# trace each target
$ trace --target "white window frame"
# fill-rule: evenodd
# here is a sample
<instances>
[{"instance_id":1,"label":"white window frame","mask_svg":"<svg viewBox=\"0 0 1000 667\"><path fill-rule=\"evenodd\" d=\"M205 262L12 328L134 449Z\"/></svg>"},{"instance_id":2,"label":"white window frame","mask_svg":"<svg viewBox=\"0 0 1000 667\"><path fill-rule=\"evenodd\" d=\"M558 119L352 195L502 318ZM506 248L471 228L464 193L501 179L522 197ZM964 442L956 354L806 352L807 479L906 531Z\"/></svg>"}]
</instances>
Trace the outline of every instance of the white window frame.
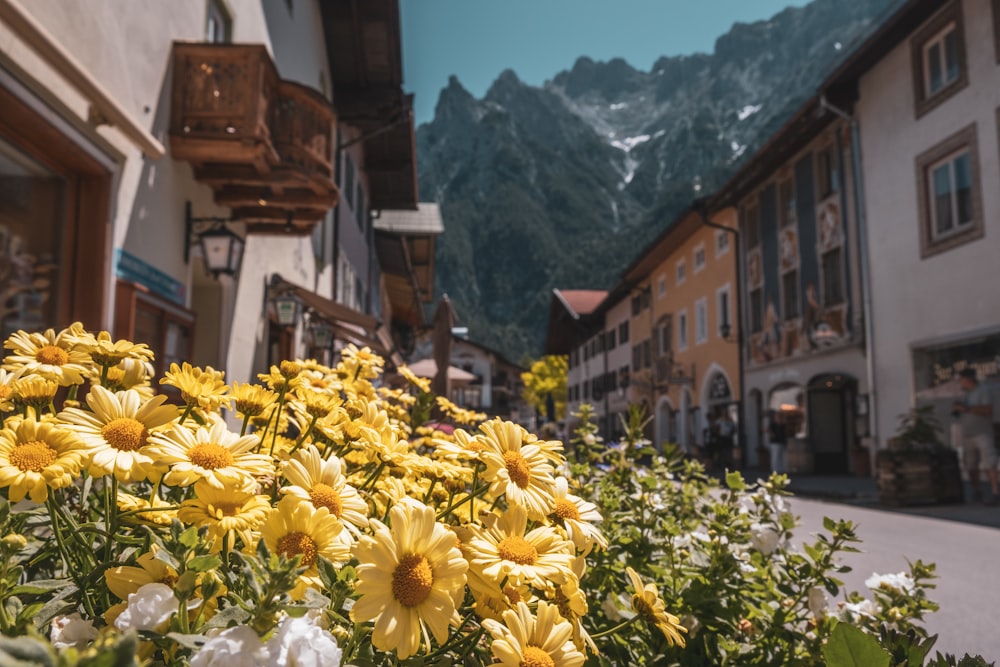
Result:
<instances>
[{"instance_id":1,"label":"white window frame","mask_svg":"<svg viewBox=\"0 0 1000 667\"><path fill-rule=\"evenodd\" d=\"M715 257L717 258L729 252L730 244L729 233L721 230L716 230L715 247Z\"/></svg>"},{"instance_id":2,"label":"white window frame","mask_svg":"<svg viewBox=\"0 0 1000 667\"><path fill-rule=\"evenodd\" d=\"M932 37L924 42L921 48L921 55L923 66L923 82L925 99L929 99L947 88L961 77L961 62L958 63L958 69L954 77L950 79L947 78L947 59L945 45L945 38L951 33L958 30L956 21L951 21ZM930 67L931 61L930 50L934 45L939 45L940 63L942 75L942 84L935 90L931 90Z\"/></svg>"},{"instance_id":3,"label":"white window frame","mask_svg":"<svg viewBox=\"0 0 1000 667\"><path fill-rule=\"evenodd\" d=\"M209 0L206 7L205 40L210 43L231 43L233 31L233 14L222 0Z\"/></svg>"},{"instance_id":4,"label":"white window frame","mask_svg":"<svg viewBox=\"0 0 1000 667\"><path fill-rule=\"evenodd\" d=\"M723 323L728 323L731 329L735 326L733 321L732 312L732 294L731 285L728 283L723 286L718 288L716 292L716 315L717 319L715 328L718 337L723 338L721 330ZM722 299L723 294L726 296L726 309L723 308Z\"/></svg>"},{"instance_id":5,"label":"white window frame","mask_svg":"<svg viewBox=\"0 0 1000 667\"><path fill-rule=\"evenodd\" d=\"M676 283L678 286L684 284L686 281L686 259L679 259L676 264Z\"/></svg>"},{"instance_id":6,"label":"white window frame","mask_svg":"<svg viewBox=\"0 0 1000 667\"><path fill-rule=\"evenodd\" d=\"M696 345L705 344L708 340L708 318L707 297L702 297L695 302Z\"/></svg>"},{"instance_id":7,"label":"white window frame","mask_svg":"<svg viewBox=\"0 0 1000 667\"><path fill-rule=\"evenodd\" d=\"M657 298L660 299L667 297L667 282L665 273L658 276L658 287Z\"/></svg>"},{"instance_id":8,"label":"white window frame","mask_svg":"<svg viewBox=\"0 0 1000 667\"><path fill-rule=\"evenodd\" d=\"M973 156L970 147L965 146L928 165L925 171L924 177L926 181L925 185L928 193L928 213L932 242L937 242L962 233L975 226L976 222L974 211L971 219L963 223L958 218L957 184L955 178L956 171L954 167L955 161L964 154L968 156L970 173L973 170ZM954 223L951 229L943 232L939 232L936 220L937 211L934 188L934 174L937 169L947 166L949 170L951 211ZM971 173L970 177L974 179L975 175ZM974 189L975 183L970 185Z\"/></svg>"},{"instance_id":9,"label":"white window frame","mask_svg":"<svg viewBox=\"0 0 1000 667\"><path fill-rule=\"evenodd\" d=\"M678 312L677 323L677 347L678 351L682 351L687 350L688 346L687 323L687 309L682 309Z\"/></svg>"},{"instance_id":10,"label":"white window frame","mask_svg":"<svg viewBox=\"0 0 1000 667\"><path fill-rule=\"evenodd\" d=\"M702 242L695 246L692 253L693 259L693 273L698 274L707 267L707 254L705 248L705 244ZM700 252L702 260L700 265L698 261L699 254Z\"/></svg>"}]
</instances>

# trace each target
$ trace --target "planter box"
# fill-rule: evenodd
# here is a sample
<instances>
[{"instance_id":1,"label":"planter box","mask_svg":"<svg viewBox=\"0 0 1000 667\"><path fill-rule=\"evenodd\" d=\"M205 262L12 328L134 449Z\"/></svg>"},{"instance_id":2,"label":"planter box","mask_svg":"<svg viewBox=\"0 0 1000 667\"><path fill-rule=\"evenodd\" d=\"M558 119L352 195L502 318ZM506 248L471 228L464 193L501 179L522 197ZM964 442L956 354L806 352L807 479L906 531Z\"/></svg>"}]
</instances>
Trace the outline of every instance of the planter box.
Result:
<instances>
[{"instance_id":1,"label":"planter box","mask_svg":"<svg viewBox=\"0 0 1000 667\"><path fill-rule=\"evenodd\" d=\"M881 503L895 506L958 503L963 503L963 489L961 475L956 451L948 448L924 451L879 451L877 455L877 484Z\"/></svg>"}]
</instances>

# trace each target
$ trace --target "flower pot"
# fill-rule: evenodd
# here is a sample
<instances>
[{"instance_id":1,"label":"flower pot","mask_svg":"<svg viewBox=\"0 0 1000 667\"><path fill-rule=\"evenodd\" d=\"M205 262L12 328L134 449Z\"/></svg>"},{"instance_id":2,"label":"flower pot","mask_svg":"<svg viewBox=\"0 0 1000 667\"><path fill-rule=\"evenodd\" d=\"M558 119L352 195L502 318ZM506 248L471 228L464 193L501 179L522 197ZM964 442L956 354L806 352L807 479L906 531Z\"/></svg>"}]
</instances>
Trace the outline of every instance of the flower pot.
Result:
<instances>
[{"instance_id":1,"label":"flower pot","mask_svg":"<svg viewBox=\"0 0 1000 667\"><path fill-rule=\"evenodd\" d=\"M959 503L963 502L963 489L957 454L955 450L943 448L931 449L883 450L878 452L876 477L881 503L896 506Z\"/></svg>"}]
</instances>

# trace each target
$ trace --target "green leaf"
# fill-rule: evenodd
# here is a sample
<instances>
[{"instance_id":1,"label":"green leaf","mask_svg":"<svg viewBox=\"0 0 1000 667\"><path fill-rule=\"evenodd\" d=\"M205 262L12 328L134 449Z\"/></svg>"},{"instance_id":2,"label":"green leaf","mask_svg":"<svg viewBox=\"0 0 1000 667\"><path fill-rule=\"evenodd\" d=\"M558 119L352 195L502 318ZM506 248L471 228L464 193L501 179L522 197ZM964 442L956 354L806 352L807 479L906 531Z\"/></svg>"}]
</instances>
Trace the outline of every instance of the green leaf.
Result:
<instances>
[{"instance_id":1,"label":"green leaf","mask_svg":"<svg viewBox=\"0 0 1000 667\"><path fill-rule=\"evenodd\" d=\"M196 649L200 648L207 638L203 634L185 634L174 632L169 632L166 636L185 648Z\"/></svg>"},{"instance_id":2,"label":"green leaf","mask_svg":"<svg viewBox=\"0 0 1000 667\"><path fill-rule=\"evenodd\" d=\"M847 623L840 623L834 630L828 642L823 649L823 654L828 667L890 667L890 654L883 649L876 638Z\"/></svg>"},{"instance_id":3,"label":"green leaf","mask_svg":"<svg viewBox=\"0 0 1000 667\"><path fill-rule=\"evenodd\" d=\"M836 527L836 522L832 518L828 517L823 517L823 525L826 530L833 532Z\"/></svg>"},{"instance_id":4,"label":"green leaf","mask_svg":"<svg viewBox=\"0 0 1000 667\"><path fill-rule=\"evenodd\" d=\"M7 591L7 594L12 596L19 595L38 595L61 589L67 586L72 585L68 579L47 579L43 580L38 580L14 587Z\"/></svg>"},{"instance_id":5,"label":"green leaf","mask_svg":"<svg viewBox=\"0 0 1000 667\"><path fill-rule=\"evenodd\" d=\"M745 488L745 482L740 472L736 471L726 473L726 484L729 489L735 491L743 491Z\"/></svg>"},{"instance_id":6,"label":"green leaf","mask_svg":"<svg viewBox=\"0 0 1000 667\"><path fill-rule=\"evenodd\" d=\"M231 625L241 624L246 622L250 618L251 614L246 610L238 606L229 606L212 616L212 618L204 624L203 629L218 628L225 628Z\"/></svg>"},{"instance_id":7,"label":"green leaf","mask_svg":"<svg viewBox=\"0 0 1000 667\"><path fill-rule=\"evenodd\" d=\"M198 532L196 527L192 526L182 532L178 540L182 545L192 550L198 543Z\"/></svg>"},{"instance_id":8,"label":"green leaf","mask_svg":"<svg viewBox=\"0 0 1000 667\"><path fill-rule=\"evenodd\" d=\"M176 570L180 569L180 564L172 554L163 549L158 549L153 558L160 560Z\"/></svg>"},{"instance_id":9,"label":"green leaf","mask_svg":"<svg viewBox=\"0 0 1000 667\"><path fill-rule=\"evenodd\" d=\"M219 557L212 555L206 555L193 558L186 563L186 569L197 572L204 572L218 568L222 565L221 559Z\"/></svg>"}]
</instances>

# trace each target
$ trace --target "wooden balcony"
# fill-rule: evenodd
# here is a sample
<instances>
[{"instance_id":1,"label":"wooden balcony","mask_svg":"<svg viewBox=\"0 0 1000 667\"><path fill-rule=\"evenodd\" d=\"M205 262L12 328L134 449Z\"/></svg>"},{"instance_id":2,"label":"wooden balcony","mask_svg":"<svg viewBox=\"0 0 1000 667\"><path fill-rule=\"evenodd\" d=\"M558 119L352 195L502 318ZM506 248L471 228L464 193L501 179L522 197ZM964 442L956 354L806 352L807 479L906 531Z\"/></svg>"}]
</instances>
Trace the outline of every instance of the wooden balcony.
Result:
<instances>
[{"instance_id":1,"label":"wooden balcony","mask_svg":"<svg viewBox=\"0 0 1000 667\"><path fill-rule=\"evenodd\" d=\"M324 96L301 84L281 80L266 48L260 45L174 43L170 143L173 157L191 162L196 180L212 187L218 204L232 208L234 216L247 222L248 233L308 233L338 200L332 160L336 115Z\"/></svg>"}]
</instances>

